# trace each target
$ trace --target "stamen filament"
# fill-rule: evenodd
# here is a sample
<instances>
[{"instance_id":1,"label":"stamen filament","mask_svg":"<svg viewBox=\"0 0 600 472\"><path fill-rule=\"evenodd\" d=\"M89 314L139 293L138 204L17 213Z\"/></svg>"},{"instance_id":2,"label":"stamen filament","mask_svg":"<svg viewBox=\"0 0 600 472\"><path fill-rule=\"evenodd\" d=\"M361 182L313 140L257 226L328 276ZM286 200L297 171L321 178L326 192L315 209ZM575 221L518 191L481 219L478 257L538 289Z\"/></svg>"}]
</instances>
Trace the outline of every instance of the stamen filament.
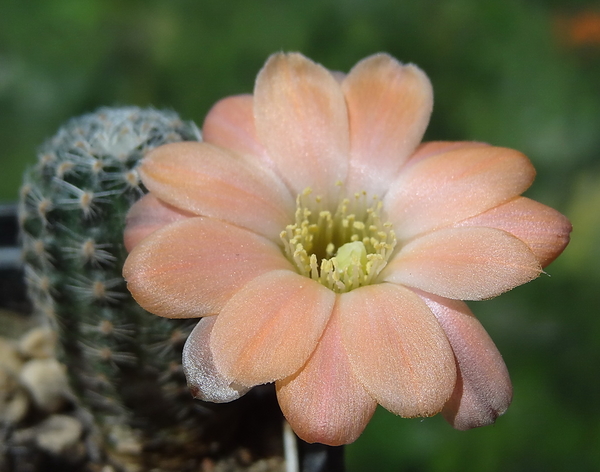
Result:
<instances>
[{"instance_id":1,"label":"stamen filament","mask_svg":"<svg viewBox=\"0 0 600 472\"><path fill-rule=\"evenodd\" d=\"M339 293L343 293L374 282L377 276L387 264L396 244L396 238L390 223L381 223L382 202L374 196L369 206L366 192L355 193L353 201L343 197L334 213L322 208L322 199L318 197L311 197L312 192L309 187L298 196L294 223L287 226L280 236L283 242L286 255L301 275L308 277Z\"/></svg>"}]
</instances>

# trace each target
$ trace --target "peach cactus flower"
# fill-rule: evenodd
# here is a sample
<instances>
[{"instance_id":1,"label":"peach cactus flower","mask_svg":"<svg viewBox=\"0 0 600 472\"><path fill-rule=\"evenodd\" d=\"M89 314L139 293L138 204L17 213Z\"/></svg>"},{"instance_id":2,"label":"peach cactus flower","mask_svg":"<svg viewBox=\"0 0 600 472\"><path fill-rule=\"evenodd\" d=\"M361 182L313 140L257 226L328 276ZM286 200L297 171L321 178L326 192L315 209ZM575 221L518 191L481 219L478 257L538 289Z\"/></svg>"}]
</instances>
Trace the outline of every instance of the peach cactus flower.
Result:
<instances>
[{"instance_id":1,"label":"peach cactus flower","mask_svg":"<svg viewBox=\"0 0 600 472\"><path fill-rule=\"evenodd\" d=\"M337 445L353 442L364 429L378 404L403 417L429 416L440 412L457 430L492 424L511 402L512 388L507 369L494 343L463 301L491 298L535 278L567 245L571 228L569 221L555 210L519 195L531 185L535 172L528 158L516 151L473 142L421 142L432 111L432 88L426 75L414 65L403 65L384 53L361 60L347 75L333 73L297 53L272 55L258 75L253 95L232 96L217 103L205 118L202 143L177 143L159 147L144 159L138 172L150 192L130 210L125 238L130 253L123 271L132 295L147 311L169 318L201 318L185 345L183 363L190 388L196 397L217 403L234 400L256 385L274 382L282 411L296 433L306 441Z\"/></svg>"}]
</instances>

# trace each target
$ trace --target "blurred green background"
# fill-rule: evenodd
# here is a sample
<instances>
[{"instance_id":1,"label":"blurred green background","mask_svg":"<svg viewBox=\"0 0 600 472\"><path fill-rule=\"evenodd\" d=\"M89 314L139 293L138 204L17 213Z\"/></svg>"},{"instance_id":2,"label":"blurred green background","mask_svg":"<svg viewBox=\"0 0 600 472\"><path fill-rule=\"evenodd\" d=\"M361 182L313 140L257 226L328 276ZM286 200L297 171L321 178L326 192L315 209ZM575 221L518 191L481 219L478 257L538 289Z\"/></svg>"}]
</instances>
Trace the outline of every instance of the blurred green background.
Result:
<instances>
[{"instance_id":1,"label":"blurred green background","mask_svg":"<svg viewBox=\"0 0 600 472\"><path fill-rule=\"evenodd\" d=\"M252 91L254 78L269 53L297 50L330 68L345 71L364 56L385 50L404 62L415 62L430 75L437 98L427 139L478 140L525 151L538 170L538 177L528 195L567 213L575 226L571 246L544 276L497 299L471 305L505 356L514 384L514 403L496 425L463 433L452 430L440 417L411 420L397 418L381 409L358 441L347 448L348 471L600 471L600 178L600 6L596 0L486 0L415 1L371 0L220 0L3 0L0 10L0 202L15 202L23 169L35 161L35 149L67 119L102 106L133 105L175 109L183 118L201 123L210 105L225 95Z\"/></svg>"}]
</instances>

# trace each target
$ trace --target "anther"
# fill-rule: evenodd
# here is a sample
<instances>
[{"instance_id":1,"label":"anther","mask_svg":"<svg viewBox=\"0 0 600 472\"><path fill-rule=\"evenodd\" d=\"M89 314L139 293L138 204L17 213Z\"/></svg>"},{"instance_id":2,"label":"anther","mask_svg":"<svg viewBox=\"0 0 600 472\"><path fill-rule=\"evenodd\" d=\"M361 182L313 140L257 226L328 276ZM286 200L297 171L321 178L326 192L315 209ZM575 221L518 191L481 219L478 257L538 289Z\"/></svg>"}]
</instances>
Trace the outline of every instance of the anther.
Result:
<instances>
[{"instance_id":1,"label":"anther","mask_svg":"<svg viewBox=\"0 0 600 472\"><path fill-rule=\"evenodd\" d=\"M298 196L294 223L287 226L281 235L287 257L296 267L299 273L315 280L336 292L345 292L374 282L377 276L385 266L393 251L396 240L391 224L381 222L382 203L376 196L368 202L366 192L357 192L352 200L345 198L341 200L335 212L323 209L321 197L311 197L312 192L309 187Z\"/></svg>"}]
</instances>

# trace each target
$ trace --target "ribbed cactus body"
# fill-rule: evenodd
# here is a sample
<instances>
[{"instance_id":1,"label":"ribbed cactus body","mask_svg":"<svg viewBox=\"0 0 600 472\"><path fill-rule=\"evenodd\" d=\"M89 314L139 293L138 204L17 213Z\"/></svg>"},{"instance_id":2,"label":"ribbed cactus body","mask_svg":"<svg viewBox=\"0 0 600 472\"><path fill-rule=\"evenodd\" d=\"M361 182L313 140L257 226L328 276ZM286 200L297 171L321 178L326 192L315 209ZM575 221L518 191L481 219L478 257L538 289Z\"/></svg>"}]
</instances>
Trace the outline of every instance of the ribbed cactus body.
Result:
<instances>
[{"instance_id":1,"label":"ribbed cactus body","mask_svg":"<svg viewBox=\"0 0 600 472\"><path fill-rule=\"evenodd\" d=\"M180 366L182 344L194 323L186 320L166 320L147 313L138 306L127 291L121 272L126 255L122 240L126 211L145 192L135 170L139 160L151 149L164 143L201 139L195 124L182 122L175 113L129 108L105 109L70 121L40 149L38 163L26 173L21 193L19 214L24 252L26 280L35 311L59 331L61 358L68 367L74 389L83 402L95 415L107 442L117 449L133 452L149 441L181 441L194 432L202 415L187 390Z\"/></svg>"}]
</instances>

